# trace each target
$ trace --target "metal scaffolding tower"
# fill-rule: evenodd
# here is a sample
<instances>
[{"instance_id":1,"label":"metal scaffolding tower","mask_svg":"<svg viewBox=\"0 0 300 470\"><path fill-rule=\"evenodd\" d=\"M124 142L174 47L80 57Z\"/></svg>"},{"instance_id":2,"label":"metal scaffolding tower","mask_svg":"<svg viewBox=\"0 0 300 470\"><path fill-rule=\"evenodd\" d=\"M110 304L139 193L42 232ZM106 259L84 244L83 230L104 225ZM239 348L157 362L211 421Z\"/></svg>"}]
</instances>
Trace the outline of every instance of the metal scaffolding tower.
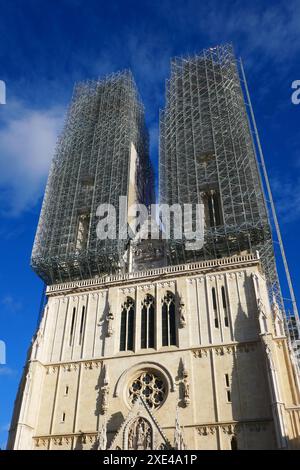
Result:
<instances>
[{"instance_id":1,"label":"metal scaffolding tower","mask_svg":"<svg viewBox=\"0 0 300 470\"><path fill-rule=\"evenodd\" d=\"M61 282L66 280L83 279L115 271L122 268L122 258L128 240L97 240L96 229L97 221L96 210L100 203L112 204L115 208L118 217L119 196L126 196L129 190L130 168L132 157L132 144L137 155L136 168L136 186L137 202L150 204L153 174L148 151L149 141L144 119L144 112L133 77L129 71L111 75L102 80L81 82L75 86L64 129L58 143L48 180L32 254L32 266L39 276L47 283Z\"/></svg>"},{"instance_id":2,"label":"metal scaffolding tower","mask_svg":"<svg viewBox=\"0 0 300 470\"><path fill-rule=\"evenodd\" d=\"M171 63L171 76L166 85L166 105L160 116L160 145L159 186L160 202L169 204L200 203L204 204L205 214L205 242L202 250L196 252L186 251L184 240L177 240L173 237L168 244L168 264L176 264L196 259L206 259L227 256L237 253L259 251L268 282L272 303L275 298L278 305L284 312L284 305L277 272L273 247L272 222L269 215L254 142L240 79L238 65L231 44L205 50L198 56L174 59Z\"/></svg>"}]
</instances>

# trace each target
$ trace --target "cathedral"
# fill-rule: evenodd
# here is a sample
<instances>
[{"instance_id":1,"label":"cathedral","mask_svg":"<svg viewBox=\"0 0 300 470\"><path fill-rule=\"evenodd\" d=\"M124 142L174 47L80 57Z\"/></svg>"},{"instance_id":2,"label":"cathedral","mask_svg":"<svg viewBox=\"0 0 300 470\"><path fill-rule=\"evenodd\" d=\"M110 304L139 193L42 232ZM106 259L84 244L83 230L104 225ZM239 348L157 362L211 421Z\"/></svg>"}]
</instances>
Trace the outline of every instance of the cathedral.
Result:
<instances>
[{"instance_id":1,"label":"cathedral","mask_svg":"<svg viewBox=\"0 0 300 470\"><path fill-rule=\"evenodd\" d=\"M134 203L150 208L155 201L154 173L149 157L149 141L142 104L131 71L111 75L102 80L76 84L64 128L51 167L32 253L32 267L46 285L46 299L38 328L32 340L15 403L7 448L41 450L221 450L300 449L300 393L299 368L286 324L286 315L277 273L270 225L237 63L231 46L225 45L205 50L198 56L172 60L170 78L167 82L166 104L160 118L159 203L166 204L203 204L204 245L187 250L187 239L174 236L177 226L172 218L170 238L164 237L165 227L158 222L158 237L151 238L151 215L146 220L146 234L133 236L123 228L134 221L130 206ZM116 214L115 237L99 238L99 205L104 205L106 215ZM120 210L125 199L125 212Z\"/></svg>"}]
</instances>

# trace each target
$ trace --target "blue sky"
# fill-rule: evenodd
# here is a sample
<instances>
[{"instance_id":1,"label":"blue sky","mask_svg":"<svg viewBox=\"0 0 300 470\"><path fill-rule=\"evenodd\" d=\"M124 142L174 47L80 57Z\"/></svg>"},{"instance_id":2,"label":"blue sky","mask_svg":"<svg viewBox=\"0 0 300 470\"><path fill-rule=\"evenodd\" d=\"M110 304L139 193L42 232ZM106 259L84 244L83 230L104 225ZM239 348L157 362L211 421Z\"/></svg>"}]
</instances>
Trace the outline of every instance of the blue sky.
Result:
<instances>
[{"instance_id":1,"label":"blue sky","mask_svg":"<svg viewBox=\"0 0 300 470\"><path fill-rule=\"evenodd\" d=\"M151 158L157 162L158 114L164 103L164 82L169 74L169 59L174 56L192 54L204 48L227 42L233 42L237 54L243 57L251 95L276 203L284 241L296 292L299 299L300 251L297 246L300 214L300 148L299 139L300 105L296 106L291 103L291 83L300 78L300 2L296 0L286 1L258 1L146 0L134 1L116 0L108 2L100 0L0 0L0 79L7 83L7 105L0 105L0 308L0 338L7 343L7 364L0 366L0 447L4 447L16 392L29 344L36 325L42 289L42 283L30 269L29 260L47 174L57 135L62 126L65 110L70 99L74 81L96 77L125 68L131 68L145 105L151 141Z\"/></svg>"}]
</instances>

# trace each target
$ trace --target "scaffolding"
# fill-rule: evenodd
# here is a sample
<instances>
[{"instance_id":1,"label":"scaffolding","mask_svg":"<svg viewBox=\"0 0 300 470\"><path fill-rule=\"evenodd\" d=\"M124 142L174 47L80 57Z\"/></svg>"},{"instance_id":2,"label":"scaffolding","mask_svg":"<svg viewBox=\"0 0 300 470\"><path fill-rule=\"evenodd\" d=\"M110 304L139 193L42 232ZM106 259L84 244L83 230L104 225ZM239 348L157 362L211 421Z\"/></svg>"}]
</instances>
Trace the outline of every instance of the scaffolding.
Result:
<instances>
[{"instance_id":1,"label":"scaffolding","mask_svg":"<svg viewBox=\"0 0 300 470\"><path fill-rule=\"evenodd\" d=\"M185 240L176 240L173 233L167 247L168 264L176 264L194 260L215 258L232 255L238 253L259 251L269 287L270 299L276 302L281 310L286 311L281 291L274 254L271 215L268 209L254 141L240 78L238 65L231 45L224 45L204 50L200 55L184 58L175 58L171 63L171 77L166 83L166 105L160 116L160 139L159 192L160 202L168 204L204 204L205 211L204 246L200 251L185 251ZM293 317L298 322L297 312L294 308L294 314L287 317L288 323Z\"/></svg>"},{"instance_id":2,"label":"scaffolding","mask_svg":"<svg viewBox=\"0 0 300 470\"><path fill-rule=\"evenodd\" d=\"M149 141L144 119L144 112L132 74L127 70L99 80L82 82L75 85L64 128L59 140L48 179L42 208L33 248L31 263L34 270L47 284L69 280L89 278L122 270L122 262L127 240L98 240L96 232L97 221L96 212L98 205L102 203L112 204L116 210L118 235L119 196L126 196L129 190L130 168L133 144L137 155L136 172L136 191L137 201L148 205L151 201L151 193L153 173L149 158Z\"/></svg>"}]
</instances>

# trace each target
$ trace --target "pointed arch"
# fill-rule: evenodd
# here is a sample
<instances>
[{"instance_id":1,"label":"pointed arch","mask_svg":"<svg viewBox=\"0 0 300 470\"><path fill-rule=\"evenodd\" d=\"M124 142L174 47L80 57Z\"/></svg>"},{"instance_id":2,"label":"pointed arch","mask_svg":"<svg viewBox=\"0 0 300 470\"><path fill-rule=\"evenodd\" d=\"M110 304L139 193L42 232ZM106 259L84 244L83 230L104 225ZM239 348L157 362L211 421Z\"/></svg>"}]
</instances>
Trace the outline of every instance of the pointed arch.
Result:
<instances>
[{"instance_id":1,"label":"pointed arch","mask_svg":"<svg viewBox=\"0 0 300 470\"><path fill-rule=\"evenodd\" d=\"M162 346L178 345L177 344L176 320L175 313L175 297L173 293L168 290L162 301Z\"/></svg>"},{"instance_id":2,"label":"pointed arch","mask_svg":"<svg viewBox=\"0 0 300 470\"><path fill-rule=\"evenodd\" d=\"M141 348L154 348L155 344L155 300L153 296L148 293L142 303L141 316Z\"/></svg>"},{"instance_id":3,"label":"pointed arch","mask_svg":"<svg viewBox=\"0 0 300 470\"><path fill-rule=\"evenodd\" d=\"M130 297L128 297L122 306L121 316L120 339L120 351L133 351L134 337L134 331L135 305L134 300Z\"/></svg>"}]
</instances>

